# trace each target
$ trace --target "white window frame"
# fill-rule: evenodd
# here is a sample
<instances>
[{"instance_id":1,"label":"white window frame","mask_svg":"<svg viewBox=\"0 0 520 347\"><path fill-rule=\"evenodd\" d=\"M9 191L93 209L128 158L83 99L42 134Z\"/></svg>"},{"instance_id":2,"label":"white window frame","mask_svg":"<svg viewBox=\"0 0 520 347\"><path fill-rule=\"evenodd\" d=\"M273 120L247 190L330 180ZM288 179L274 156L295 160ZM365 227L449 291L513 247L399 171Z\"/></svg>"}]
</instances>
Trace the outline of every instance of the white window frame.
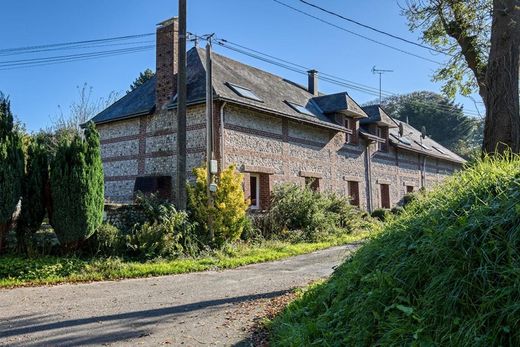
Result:
<instances>
[{"instance_id":1,"label":"white window frame","mask_svg":"<svg viewBox=\"0 0 520 347\"><path fill-rule=\"evenodd\" d=\"M258 174L250 174L250 179L249 186L251 189L251 179L252 177L256 178L256 204L254 205L250 204L250 209L256 209L254 210L260 209L260 175Z\"/></svg>"}]
</instances>

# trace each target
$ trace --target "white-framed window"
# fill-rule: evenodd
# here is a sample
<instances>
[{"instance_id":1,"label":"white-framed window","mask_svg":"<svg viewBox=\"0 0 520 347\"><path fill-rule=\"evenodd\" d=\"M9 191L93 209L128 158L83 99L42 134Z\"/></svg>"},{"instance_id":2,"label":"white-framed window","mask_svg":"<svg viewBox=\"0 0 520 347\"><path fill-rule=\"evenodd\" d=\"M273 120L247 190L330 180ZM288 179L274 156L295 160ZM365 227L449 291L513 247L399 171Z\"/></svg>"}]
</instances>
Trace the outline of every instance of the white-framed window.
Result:
<instances>
[{"instance_id":1,"label":"white-framed window","mask_svg":"<svg viewBox=\"0 0 520 347\"><path fill-rule=\"evenodd\" d=\"M250 208L253 209L259 209L260 207L260 178L258 174L250 174L249 186L250 190Z\"/></svg>"}]
</instances>

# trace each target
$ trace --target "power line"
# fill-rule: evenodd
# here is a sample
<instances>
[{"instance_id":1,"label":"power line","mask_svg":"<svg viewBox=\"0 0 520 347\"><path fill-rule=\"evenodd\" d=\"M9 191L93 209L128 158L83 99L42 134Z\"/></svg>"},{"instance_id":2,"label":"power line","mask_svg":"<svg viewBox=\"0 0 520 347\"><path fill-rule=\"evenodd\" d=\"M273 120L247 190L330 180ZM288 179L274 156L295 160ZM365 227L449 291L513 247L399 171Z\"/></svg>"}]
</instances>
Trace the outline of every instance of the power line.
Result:
<instances>
[{"instance_id":1,"label":"power line","mask_svg":"<svg viewBox=\"0 0 520 347\"><path fill-rule=\"evenodd\" d=\"M317 9L321 11L337 17L362 27L376 32L390 37L418 47L442 54L451 56L451 55L441 50L436 49L432 47L421 44L404 38L390 33L385 31L360 22L356 20L346 17L337 13L314 4L304 0L300 0L300 2Z\"/></svg>"},{"instance_id":2,"label":"power line","mask_svg":"<svg viewBox=\"0 0 520 347\"><path fill-rule=\"evenodd\" d=\"M97 43L104 42L109 42L121 40L127 40L137 38L141 38L155 35L155 33L145 33L143 34L129 35L116 37L97 39L79 41L69 42L30 46L11 48L4 49L0 49L0 54L8 53L13 52L18 52L30 50L47 48L67 46L87 44Z\"/></svg>"},{"instance_id":3,"label":"power line","mask_svg":"<svg viewBox=\"0 0 520 347\"><path fill-rule=\"evenodd\" d=\"M382 42L368 37L352 31L340 26L328 21L304 11L289 5L278 0L272 0L281 5L291 9L304 15L336 28L351 34L353 35L383 46L401 53L409 55L435 64L442 65L442 63L426 57L404 50L388 44Z\"/></svg>"},{"instance_id":4,"label":"power line","mask_svg":"<svg viewBox=\"0 0 520 347\"><path fill-rule=\"evenodd\" d=\"M258 59L276 66L278 66L300 74L307 75L307 71L309 68L271 55L236 44L224 39L215 39L219 45L227 49ZM320 72L320 79L328 83L344 87L377 97L379 94L379 90L375 88L360 84L355 82L349 81L333 75ZM447 105L433 105L429 104L430 107L442 111L452 111L456 109L454 106L451 107ZM472 111L464 111L465 115L473 117L478 116ZM382 94L385 96L395 96L399 94L386 91ZM242 49L231 46L234 45L242 48ZM420 103L423 105L428 105L425 103ZM204 39L203 37L199 37L200 39Z\"/></svg>"}]
</instances>

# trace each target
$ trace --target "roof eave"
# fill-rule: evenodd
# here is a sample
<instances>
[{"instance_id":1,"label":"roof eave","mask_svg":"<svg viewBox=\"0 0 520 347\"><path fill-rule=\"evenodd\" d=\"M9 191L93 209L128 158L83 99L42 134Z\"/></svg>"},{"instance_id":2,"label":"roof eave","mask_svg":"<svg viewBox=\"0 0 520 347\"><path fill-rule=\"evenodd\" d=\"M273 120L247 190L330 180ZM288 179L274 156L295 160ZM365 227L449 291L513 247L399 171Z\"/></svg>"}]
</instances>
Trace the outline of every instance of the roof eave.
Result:
<instances>
[{"instance_id":1,"label":"roof eave","mask_svg":"<svg viewBox=\"0 0 520 347\"><path fill-rule=\"evenodd\" d=\"M448 156L438 155L434 153L421 150L406 146L407 145L398 144L391 140L390 142L394 147L421 154L432 157L457 163L462 164L466 163L466 161L464 160L459 160Z\"/></svg>"},{"instance_id":2,"label":"roof eave","mask_svg":"<svg viewBox=\"0 0 520 347\"><path fill-rule=\"evenodd\" d=\"M151 110L135 113L129 114L105 120L97 121L94 120L94 118L90 120L92 121L97 125L101 124L105 124L118 121L125 120L142 116L147 115L153 114L155 110L155 106L150 109Z\"/></svg>"}]
</instances>

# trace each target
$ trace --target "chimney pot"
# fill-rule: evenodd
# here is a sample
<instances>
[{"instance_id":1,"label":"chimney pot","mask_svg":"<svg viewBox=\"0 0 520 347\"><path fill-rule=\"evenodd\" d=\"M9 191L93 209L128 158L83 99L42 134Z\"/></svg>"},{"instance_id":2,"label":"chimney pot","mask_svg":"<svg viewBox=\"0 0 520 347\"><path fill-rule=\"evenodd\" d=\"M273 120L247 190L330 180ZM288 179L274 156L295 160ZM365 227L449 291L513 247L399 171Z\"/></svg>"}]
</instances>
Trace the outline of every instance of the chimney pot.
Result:
<instances>
[{"instance_id":1,"label":"chimney pot","mask_svg":"<svg viewBox=\"0 0 520 347\"><path fill-rule=\"evenodd\" d=\"M308 91L315 96L319 96L318 83L318 71L313 69L308 71Z\"/></svg>"}]
</instances>

